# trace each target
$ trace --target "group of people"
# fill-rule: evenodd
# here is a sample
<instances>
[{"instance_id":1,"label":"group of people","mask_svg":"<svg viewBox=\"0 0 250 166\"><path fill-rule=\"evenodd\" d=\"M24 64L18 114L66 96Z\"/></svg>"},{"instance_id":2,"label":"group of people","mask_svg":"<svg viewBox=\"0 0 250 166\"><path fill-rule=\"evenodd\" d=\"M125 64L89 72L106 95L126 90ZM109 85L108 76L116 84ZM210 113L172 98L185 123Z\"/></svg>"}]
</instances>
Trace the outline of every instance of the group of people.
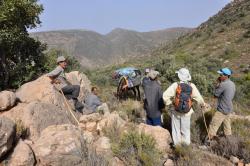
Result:
<instances>
[{"instance_id":1,"label":"group of people","mask_svg":"<svg viewBox=\"0 0 250 166\"><path fill-rule=\"evenodd\" d=\"M57 89L59 89L68 100L67 102L68 102L72 109L79 112L83 114L89 114L95 112L101 112L104 114L110 113L108 107L106 103L102 103L99 97L98 96L98 91L97 87L92 87L91 89L91 93L87 95L85 101L79 101L78 98L80 91L80 85L73 85L68 81L67 80L64 71L66 69L67 65L67 61L65 57L61 56L57 58L57 66L54 70L47 74L47 76L51 79L51 83L54 84Z\"/></svg>"},{"instance_id":2,"label":"group of people","mask_svg":"<svg viewBox=\"0 0 250 166\"><path fill-rule=\"evenodd\" d=\"M194 111L192 105L193 100L196 101L202 110L206 109L208 106L196 86L192 81L189 70L185 68L180 68L176 73L180 81L172 83L163 93L159 79L158 81L159 72L152 69L146 69L145 76L142 80L142 85L144 92L144 108L146 112L146 123L149 125L158 126L162 126L162 111L165 106L170 106L169 110L171 114L172 137L175 146L176 145L184 143L188 145L191 143L190 134L191 116ZM223 127L225 136L231 135L230 113L232 113L233 109L232 101L235 94L235 84L230 79L232 72L229 68L224 68L216 72L220 75L214 88L214 97L218 98L217 110L209 126L208 136L209 140L215 138L218 129L223 123ZM60 85L60 89L69 101L73 105L73 109L86 114L92 113L97 111L101 111L105 114L109 112L107 104L102 102L98 96L98 91L97 87L92 87L91 92L84 101L84 103L77 100L80 90L80 85L71 85L67 80L64 73L64 69L68 66L66 60L62 55L56 59L58 65L54 70L47 74L53 84Z\"/></svg>"},{"instance_id":3,"label":"group of people","mask_svg":"<svg viewBox=\"0 0 250 166\"><path fill-rule=\"evenodd\" d=\"M144 108L146 112L146 123L153 126L162 125L162 118L161 118L163 106L170 106L169 110L171 115L171 119L172 135L174 145L183 144L183 143L189 145L191 142L190 136L191 116L194 111L192 105L193 100L197 102L202 111L207 110L209 105L205 103L205 102L202 96L194 83L191 82L191 76L189 70L185 68L180 68L176 73L180 81L172 83L163 93L160 83L157 79L160 72L153 70L146 69L146 77L142 81L142 85L144 92ZM233 106L232 101L234 97L235 93L235 85L230 79L232 72L229 68L224 68L218 71L219 76L216 84L214 88L214 97L218 98L217 110L209 126L208 137L210 139L215 139L217 131L223 122L224 135L228 136L232 134L231 129L230 118L230 114L233 110Z\"/></svg>"}]
</instances>

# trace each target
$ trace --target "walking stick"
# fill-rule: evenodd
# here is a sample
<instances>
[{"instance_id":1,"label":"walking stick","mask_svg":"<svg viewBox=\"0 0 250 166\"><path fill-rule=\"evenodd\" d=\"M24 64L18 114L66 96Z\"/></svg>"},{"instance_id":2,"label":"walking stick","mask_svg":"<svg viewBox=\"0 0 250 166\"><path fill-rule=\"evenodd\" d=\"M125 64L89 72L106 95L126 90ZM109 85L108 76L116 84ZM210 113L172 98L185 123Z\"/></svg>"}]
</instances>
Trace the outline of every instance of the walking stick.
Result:
<instances>
[{"instance_id":1,"label":"walking stick","mask_svg":"<svg viewBox=\"0 0 250 166\"><path fill-rule=\"evenodd\" d=\"M208 137L209 141L210 140L210 136L206 122L205 114L204 114L203 110L201 110L203 118L204 123Z\"/></svg>"},{"instance_id":2,"label":"walking stick","mask_svg":"<svg viewBox=\"0 0 250 166\"><path fill-rule=\"evenodd\" d=\"M67 100L62 90L60 89L58 89L61 93L63 96L65 104L66 103L68 110L71 114L75 121L76 121L77 125L79 125L79 122L73 113L71 108L70 105L69 105ZM56 89L57 89L57 88L56 87Z\"/></svg>"}]
</instances>

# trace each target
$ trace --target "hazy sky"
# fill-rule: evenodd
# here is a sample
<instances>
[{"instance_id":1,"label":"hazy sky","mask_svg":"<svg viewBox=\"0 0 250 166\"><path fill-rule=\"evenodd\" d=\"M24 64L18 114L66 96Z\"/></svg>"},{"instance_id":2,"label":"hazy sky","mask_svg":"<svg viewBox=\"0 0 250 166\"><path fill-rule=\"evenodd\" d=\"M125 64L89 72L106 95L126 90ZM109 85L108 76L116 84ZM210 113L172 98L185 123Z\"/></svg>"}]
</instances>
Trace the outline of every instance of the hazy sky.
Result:
<instances>
[{"instance_id":1,"label":"hazy sky","mask_svg":"<svg viewBox=\"0 0 250 166\"><path fill-rule=\"evenodd\" d=\"M86 29L95 31L104 34L109 32L113 29L118 27L140 31L149 31L173 27L195 27L202 23L215 14L227 4L231 0L41 0L38 2L44 5L44 11L40 18L42 22L41 27L31 31L44 31L64 29Z\"/></svg>"}]
</instances>

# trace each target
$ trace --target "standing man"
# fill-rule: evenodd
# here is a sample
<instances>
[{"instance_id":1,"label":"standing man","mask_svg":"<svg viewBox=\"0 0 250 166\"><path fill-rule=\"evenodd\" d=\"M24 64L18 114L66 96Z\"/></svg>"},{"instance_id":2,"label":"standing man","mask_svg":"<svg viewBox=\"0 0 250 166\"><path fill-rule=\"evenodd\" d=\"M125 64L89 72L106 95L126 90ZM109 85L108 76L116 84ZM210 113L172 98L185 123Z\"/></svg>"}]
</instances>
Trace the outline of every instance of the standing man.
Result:
<instances>
[{"instance_id":1,"label":"standing man","mask_svg":"<svg viewBox=\"0 0 250 166\"><path fill-rule=\"evenodd\" d=\"M148 76L150 80L144 85L143 86L145 96L144 103L144 108L146 112L146 123L149 125L156 126L160 126L162 125L161 118L161 114L162 114L161 110L164 106L163 105L162 94L162 90L157 80L159 73L158 71L150 70Z\"/></svg>"},{"instance_id":2,"label":"standing man","mask_svg":"<svg viewBox=\"0 0 250 166\"><path fill-rule=\"evenodd\" d=\"M82 108L83 108L83 104L79 102L77 98L78 98L80 90L80 86L78 85L71 85L70 82L67 81L64 71L65 68L66 70L67 64L66 60L64 56L59 56L57 59L57 63L58 65L54 70L47 74L47 76L51 79L51 83L53 84L57 84L57 87L61 89L67 99L72 99L72 101L74 106L73 110L78 110L80 113Z\"/></svg>"},{"instance_id":3,"label":"standing man","mask_svg":"<svg viewBox=\"0 0 250 166\"><path fill-rule=\"evenodd\" d=\"M195 85L196 84L191 83L191 76L188 69L184 68L180 68L177 72L180 82L176 82L171 85L163 94L163 99L166 105L172 105L171 110L170 108L171 116L172 136L174 144L175 145L181 144L184 143L188 145L191 143L190 136L190 126L191 114L194 112L192 108L192 100L195 100L201 106L205 106L205 103L200 93Z\"/></svg>"},{"instance_id":4,"label":"standing man","mask_svg":"<svg viewBox=\"0 0 250 166\"><path fill-rule=\"evenodd\" d=\"M230 115L233 111L233 105L232 101L234 97L235 93L235 85L230 79L232 72L229 68L223 68L216 72L220 75L217 81L217 85L215 86L214 97L218 99L217 110L214 116L213 117L209 127L209 138L211 139L215 137L218 129L221 125L223 122L224 135L227 136L232 135L231 128L230 119Z\"/></svg>"}]
</instances>

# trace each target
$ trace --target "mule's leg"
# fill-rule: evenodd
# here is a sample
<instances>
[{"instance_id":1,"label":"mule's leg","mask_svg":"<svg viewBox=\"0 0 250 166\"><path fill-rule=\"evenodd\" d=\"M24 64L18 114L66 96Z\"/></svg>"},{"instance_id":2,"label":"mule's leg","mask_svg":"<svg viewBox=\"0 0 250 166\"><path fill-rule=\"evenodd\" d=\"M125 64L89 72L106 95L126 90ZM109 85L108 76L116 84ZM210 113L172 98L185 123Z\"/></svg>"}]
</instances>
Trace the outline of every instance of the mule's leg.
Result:
<instances>
[{"instance_id":1,"label":"mule's leg","mask_svg":"<svg viewBox=\"0 0 250 166\"><path fill-rule=\"evenodd\" d=\"M131 90L133 91L135 100L136 100L137 95L136 92L135 87L132 87Z\"/></svg>"}]
</instances>

